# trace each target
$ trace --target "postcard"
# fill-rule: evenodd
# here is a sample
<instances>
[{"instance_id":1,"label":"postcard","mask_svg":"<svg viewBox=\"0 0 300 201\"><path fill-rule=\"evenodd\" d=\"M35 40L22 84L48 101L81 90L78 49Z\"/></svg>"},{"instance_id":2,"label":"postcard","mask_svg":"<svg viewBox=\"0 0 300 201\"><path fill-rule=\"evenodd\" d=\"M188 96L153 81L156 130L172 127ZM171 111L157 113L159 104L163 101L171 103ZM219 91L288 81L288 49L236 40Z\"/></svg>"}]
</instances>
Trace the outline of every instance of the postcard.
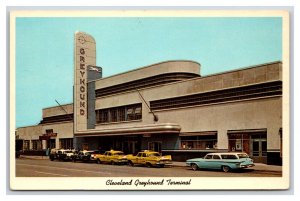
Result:
<instances>
[{"instance_id":1,"label":"postcard","mask_svg":"<svg viewBox=\"0 0 300 201\"><path fill-rule=\"evenodd\" d=\"M63 10L10 11L10 190L139 190L289 190L290 183L289 82L290 69L289 52L289 12L285 10L86 10L79 11Z\"/></svg>"}]
</instances>

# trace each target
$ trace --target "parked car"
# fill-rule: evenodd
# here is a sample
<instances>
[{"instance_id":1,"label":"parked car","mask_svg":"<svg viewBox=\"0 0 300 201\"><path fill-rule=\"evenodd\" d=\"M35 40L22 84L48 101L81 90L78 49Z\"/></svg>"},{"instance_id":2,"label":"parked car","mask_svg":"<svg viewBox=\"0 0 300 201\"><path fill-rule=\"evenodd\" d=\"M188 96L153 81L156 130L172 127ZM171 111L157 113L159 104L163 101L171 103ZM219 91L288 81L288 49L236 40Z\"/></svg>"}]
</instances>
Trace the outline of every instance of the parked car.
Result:
<instances>
[{"instance_id":1,"label":"parked car","mask_svg":"<svg viewBox=\"0 0 300 201\"><path fill-rule=\"evenodd\" d=\"M84 151L80 151L72 156L72 161L74 162L79 161L88 162L92 162L90 161L95 162L96 160L96 155L101 153L99 152L101 151L89 150L82 150Z\"/></svg>"},{"instance_id":2,"label":"parked car","mask_svg":"<svg viewBox=\"0 0 300 201\"><path fill-rule=\"evenodd\" d=\"M54 159L64 161L71 160L73 155L74 155L74 150L66 149L51 149L50 153L49 158L51 161L56 160Z\"/></svg>"},{"instance_id":3,"label":"parked car","mask_svg":"<svg viewBox=\"0 0 300 201\"><path fill-rule=\"evenodd\" d=\"M97 156L98 156L104 153L103 151L99 150L93 150L95 151L91 151L91 155L90 160L93 161L97 161Z\"/></svg>"},{"instance_id":4,"label":"parked car","mask_svg":"<svg viewBox=\"0 0 300 201\"><path fill-rule=\"evenodd\" d=\"M21 152L22 151L15 151L15 158L20 158Z\"/></svg>"},{"instance_id":5,"label":"parked car","mask_svg":"<svg viewBox=\"0 0 300 201\"><path fill-rule=\"evenodd\" d=\"M145 165L148 167L156 166L160 167L164 167L167 164L171 164L172 159L171 156L171 155L162 156L159 152L150 151L146 150L142 152L140 152L135 156L131 155L127 155L126 157L128 161L128 164L132 166L137 165L135 164Z\"/></svg>"},{"instance_id":6,"label":"parked car","mask_svg":"<svg viewBox=\"0 0 300 201\"><path fill-rule=\"evenodd\" d=\"M217 169L222 170L225 172L229 172L227 171L245 168L252 167L254 166L253 160L245 153L240 152L238 153L211 153L207 154L204 158L198 158L190 159L186 161L187 166L190 166L194 171L202 168L205 169Z\"/></svg>"},{"instance_id":7,"label":"parked car","mask_svg":"<svg viewBox=\"0 0 300 201\"><path fill-rule=\"evenodd\" d=\"M127 164L127 159L125 155L122 151L112 150L108 151L107 150L104 154L100 154L96 155L96 160L98 164L102 163L119 164Z\"/></svg>"}]
</instances>

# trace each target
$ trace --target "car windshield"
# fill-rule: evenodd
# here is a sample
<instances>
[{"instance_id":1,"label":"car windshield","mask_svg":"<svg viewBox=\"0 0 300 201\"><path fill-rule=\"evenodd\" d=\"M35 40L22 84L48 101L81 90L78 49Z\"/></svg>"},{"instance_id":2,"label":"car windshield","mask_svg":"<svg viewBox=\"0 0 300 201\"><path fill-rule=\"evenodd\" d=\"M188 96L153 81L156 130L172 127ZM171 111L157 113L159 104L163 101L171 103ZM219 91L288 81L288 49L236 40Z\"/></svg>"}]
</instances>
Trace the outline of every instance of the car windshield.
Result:
<instances>
[{"instance_id":1,"label":"car windshield","mask_svg":"<svg viewBox=\"0 0 300 201\"><path fill-rule=\"evenodd\" d=\"M237 154L239 158L248 158L250 157L246 154Z\"/></svg>"},{"instance_id":2,"label":"car windshield","mask_svg":"<svg viewBox=\"0 0 300 201\"><path fill-rule=\"evenodd\" d=\"M232 154L224 154L221 156L223 160L224 158L225 160L228 159L238 159L236 155Z\"/></svg>"}]
</instances>

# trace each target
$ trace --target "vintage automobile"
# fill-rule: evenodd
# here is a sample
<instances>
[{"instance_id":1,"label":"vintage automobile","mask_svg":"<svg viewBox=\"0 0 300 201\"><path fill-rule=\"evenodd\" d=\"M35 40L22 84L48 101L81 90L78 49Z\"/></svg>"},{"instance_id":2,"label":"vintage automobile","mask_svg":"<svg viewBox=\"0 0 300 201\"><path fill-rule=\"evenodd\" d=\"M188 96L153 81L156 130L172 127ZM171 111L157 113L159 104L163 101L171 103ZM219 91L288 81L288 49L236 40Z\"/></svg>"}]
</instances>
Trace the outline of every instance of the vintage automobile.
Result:
<instances>
[{"instance_id":1,"label":"vintage automobile","mask_svg":"<svg viewBox=\"0 0 300 201\"><path fill-rule=\"evenodd\" d=\"M71 160L74 153L74 150L66 149L51 149L50 153L49 158L51 161L56 160L64 161Z\"/></svg>"},{"instance_id":2,"label":"vintage automobile","mask_svg":"<svg viewBox=\"0 0 300 201\"><path fill-rule=\"evenodd\" d=\"M171 164L172 159L171 156L171 155L162 156L159 152L144 150L146 151L140 152L135 156L131 155L127 155L126 157L128 161L128 165L134 166L134 165L138 164L142 165L146 165L148 167L156 166L160 167L164 167L167 164Z\"/></svg>"},{"instance_id":3,"label":"vintage automobile","mask_svg":"<svg viewBox=\"0 0 300 201\"><path fill-rule=\"evenodd\" d=\"M229 172L227 171L245 168L252 167L254 166L253 160L245 153L240 152L238 153L233 152L231 153L211 153L207 154L204 158L198 158L190 159L186 161L187 166L190 166L194 171L202 168L205 169L217 169L222 170L225 172Z\"/></svg>"},{"instance_id":4,"label":"vintage automobile","mask_svg":"<svg viewBox=\"0 0 300 201\"><path fill-rule=\"evenodd\" d=\"M94 150L82 150L84 151L80 151L72 156L72 161L74 162L78 161L87 162L95 162L96 160L96 155L100 153Z\"/></svg>"},{"instance_id":5,"label":"vintage automobile","mask_svg":"<svg viewBox=\"0 0 300 201\"><path fill-rule=\"evenodd\" d=\"M125 155L122 151L110 150L111 151L107 151L103 154L99 154L95 156L98 164L102 163L119 164L127 164L127 160Z\"/></svg>"}]
</instances>

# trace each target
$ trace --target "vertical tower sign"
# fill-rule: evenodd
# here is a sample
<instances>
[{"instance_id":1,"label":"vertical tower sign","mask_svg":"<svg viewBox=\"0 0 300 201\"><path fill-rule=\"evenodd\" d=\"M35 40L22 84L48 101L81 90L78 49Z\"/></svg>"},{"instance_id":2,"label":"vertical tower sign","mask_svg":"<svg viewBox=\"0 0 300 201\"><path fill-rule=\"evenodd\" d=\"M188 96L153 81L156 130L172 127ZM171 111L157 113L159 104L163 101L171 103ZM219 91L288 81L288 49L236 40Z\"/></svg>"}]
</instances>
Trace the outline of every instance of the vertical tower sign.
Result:
<instances>
[{"instance_id":1,"label":"vertical tower sign","mask_svg":"<svg viewBox=\"0 0 300 201\"><path fill-rule=\"evenodd\" d=\"M87 103L87 75L89 66L96 66L96 43L93 37L83 32L75 32L74 61L75 68L74 77L74 132L87 130L87 110L88 112Z\"/></svg>"}]
</instances>

